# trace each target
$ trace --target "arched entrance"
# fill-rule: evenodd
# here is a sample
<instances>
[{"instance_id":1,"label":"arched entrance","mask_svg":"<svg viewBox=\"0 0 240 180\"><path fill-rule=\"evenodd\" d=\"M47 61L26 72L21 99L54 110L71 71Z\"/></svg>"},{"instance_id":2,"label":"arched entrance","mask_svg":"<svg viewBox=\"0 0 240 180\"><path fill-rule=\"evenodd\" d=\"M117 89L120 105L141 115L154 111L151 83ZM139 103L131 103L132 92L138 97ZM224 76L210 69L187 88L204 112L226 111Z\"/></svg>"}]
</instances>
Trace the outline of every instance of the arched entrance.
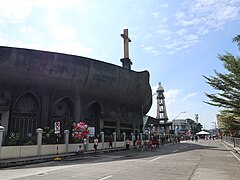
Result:
<instances>
[{"instance_id":1,"label":"arched entrance","mask_svg":"<svg viewBox=\"0 0 240 180\"><path fill-rule=\"evenodd\" d=\"M59 100L55 103L55 104L53 108L52 117L52 125L54 125L54 122L60 122L61 130L62 133L65 130L69 130L71 129L71 125L73 120L73 106L74 108L72 101L68 98L64 98Z\"/></svg>"},{"instance_id":2,"label":"arched entrance","mask_svg":"<svg viewBox=\"0 0 240 180\"><path fill-rule=\"evenodd\" d=\"M31 136L31 134L35 133L37 128L38 128L39 110L39 104L37 98L34 94L30 93L25 93L27 94L22 95L16 102L13 108L11 121L10 122L10 132L18 132L22 134L22 136L27 136L25 135Z\"/></svg>"},{"instance_id":3,"label":"arched entrance","mask_svg":"<svg viewBox=\"0 0 240 180\"><path fill-rule=\"evenodd\" d=\"M94 127L95 127L95 135L99 134L100 132L100 126L101 110L101 105L96 101L92 103L88 109L86 115L85 114L85 119L84 121L89 125L87 126Z\"/></svg>"}]
</instances>

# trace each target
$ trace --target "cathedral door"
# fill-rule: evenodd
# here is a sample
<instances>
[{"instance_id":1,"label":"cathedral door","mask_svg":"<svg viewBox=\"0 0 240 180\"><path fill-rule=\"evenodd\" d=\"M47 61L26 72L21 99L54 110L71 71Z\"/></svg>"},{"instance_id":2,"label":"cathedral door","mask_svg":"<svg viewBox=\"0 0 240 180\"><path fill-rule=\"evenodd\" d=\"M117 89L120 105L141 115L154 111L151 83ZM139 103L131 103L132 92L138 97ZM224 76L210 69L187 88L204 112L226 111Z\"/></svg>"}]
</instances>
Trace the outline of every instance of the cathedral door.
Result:
<instances>
[{"instance_id":1,"label":"cathedral door","mask_svg":"<svg viewBox=\"0 0 240 180\"><path fill-rule=\"evenodd\" d=\"M95 135L100 134L100 125L101 111L101 107L99 103L97 102L93 102L95 103L92 103L90 107L89 107L86 115L84 121L89 125L87 126L95 127Z\"/></svg>"},{"instance_id":2,"label":"cathedral door","mask_svg":"<svg viewBox=\"0 0 240 180\"><path fill-rule=\"evenodd\" d=\"M57 102L53 110L52 117L52 125L54 125L54 122L60 122L61 129L61 133L63 133L64 130L70 130L73 122L72 121L72 112L73 106L71 102L71 101L66 98L62 100L58 102Z\"/></svg>"}]
</instances>

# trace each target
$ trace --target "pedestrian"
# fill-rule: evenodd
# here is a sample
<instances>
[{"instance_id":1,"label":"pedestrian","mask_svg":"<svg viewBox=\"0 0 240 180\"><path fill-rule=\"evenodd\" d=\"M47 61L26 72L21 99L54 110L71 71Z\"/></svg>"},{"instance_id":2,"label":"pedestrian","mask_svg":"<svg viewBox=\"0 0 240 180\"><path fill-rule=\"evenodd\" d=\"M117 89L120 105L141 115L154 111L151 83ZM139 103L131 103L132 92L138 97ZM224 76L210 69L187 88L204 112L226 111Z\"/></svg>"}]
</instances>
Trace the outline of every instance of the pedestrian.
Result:
<instances>
[{"instance_id":1,"label":"pedestrian","mask_svg":"<svg viewBox=\"0 0 240 180\"><path fill-rule=\"evenodd\" d=\"M84 152L87 152L87 139L85 137L83 142Z\"/></svg>"},{"instance_id":2,"label":"pedestrian","mask_svg":"<svg viewBox=\"0 0 240 180\"><path fill-rule=\"evenodd\" d=\"M113 140L112 136L110 136L109 141L109 148L111 149L113 146Z\"/></svg>"},{"instance_id":3,"label":"pedestrian","mask_svg":"<svg viewBox=\"0 0 240 180\"><path fill-rule=\"evenodd\" d=\"M126 149L129 150L130 145L130 141L127 137L126 144Z\"/></svg>"},{"instance_id":4,"label":"pedestrian","mask_svg":"<svg viewBox=\"0 0 240 180\"><path fill-rule=\"evenodd\" d=\"M95 137L94 140L94 145L95 153L97 151L98 141L97 137Z\"/></svg>"},{"instance_id":5,"label":"pedestrian","mask_svg":"<svg viewBox=\"0 0 240 180\"><path fill-rule=\"evenodd\" d=\"M152 150L152 148L153 142L151 138L148 142L148 148L151 152Z\"/></svg>"},{"instance_id":6,"label":"pedestrian","mask_svg":"<svg viewBox=\"0 0 240 180\"><path fill-rule=\"evenodd\" d=\"M160 140L159 137L156 141L156 148L160 148Z\"/></svg>"},{"instance_id":7,"label":"pedestrian","mask_svg":"<svg viewBox=\"0 0 240 180\"><path fill-rule=\"evenodd\" d=\"M82 147L83 146L79 145L76 150L75 153L77 155L79 155L83 153Z\"/></svg>"},{"instance_id":8,"label":"pedestrian","mask_svg":"<svg viewBox=\"0 0 240 180\"><path fill-rule=\"evenodd\" d=\"M180 143L181 139L182 138L178 137L178 143Z\"/></svg>"},{"instance_id":9,"label":"pedestrian","mask_svg":"<svg viewBox=\"0 0 240 180\"><path fill-rule=\"evenodd\" d=\"M136 150L139 151L140 151L140 145L141 143L139 139L137 139L136 142L135 146L136 144Z\"/></svg>"},{"instance_id":10,"label":"pedestrian","mask_svg":"<svg viewBox=\"0 0 240 180\"><path fill-rule=\"evenodd\" d=\"M198 139L198 136L195 136L195 140L197 143Z\"/></svg>"}]
</instances>

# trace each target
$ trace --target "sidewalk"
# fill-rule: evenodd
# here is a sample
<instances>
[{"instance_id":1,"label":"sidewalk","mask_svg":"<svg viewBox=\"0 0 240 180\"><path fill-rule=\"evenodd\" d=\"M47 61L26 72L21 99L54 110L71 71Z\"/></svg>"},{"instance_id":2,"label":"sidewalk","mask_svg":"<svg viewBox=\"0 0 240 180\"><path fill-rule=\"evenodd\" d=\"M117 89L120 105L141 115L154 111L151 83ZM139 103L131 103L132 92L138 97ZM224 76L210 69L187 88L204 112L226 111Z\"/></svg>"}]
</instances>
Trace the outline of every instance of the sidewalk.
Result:
<instances>
[{"instance_id":1,"label":"sidewalk","mask_svg":"<svg viewBox=\"0 0 240 180\"><path fill-rule=\"evenodd\" d=\"M40 156L28 157L20 158L2 159L0 161L0 169L2 168L19 166L31 164L42 163L51 161L55 161L54 160L55 157L56 159L57 155L47 155L45 156ZM105 149L100 149L95 152L94 150L86 152L84 152L85 157L86 156L94 154L114 152L115 151L121 151L126 149L123 147L119 147L121 148ZM78 156L74 153L76 152L70 152L72 153L68 153L60 154L57 156L62 159L63 159L71 157L76 157Z\"/></svg>"},{"instance_id":2,"label":"sidewalk","mask_svg":"<svg viewBox=\"0 0 240 180\"><path fill-rule=\"evenodd\" d=\"M240 156L240 147L239 146L235 146L235 148L233 144L226 141L221 141L226 145L230 148L230 149L236 153L238 153Z\"/></svg>"}]
</instances>

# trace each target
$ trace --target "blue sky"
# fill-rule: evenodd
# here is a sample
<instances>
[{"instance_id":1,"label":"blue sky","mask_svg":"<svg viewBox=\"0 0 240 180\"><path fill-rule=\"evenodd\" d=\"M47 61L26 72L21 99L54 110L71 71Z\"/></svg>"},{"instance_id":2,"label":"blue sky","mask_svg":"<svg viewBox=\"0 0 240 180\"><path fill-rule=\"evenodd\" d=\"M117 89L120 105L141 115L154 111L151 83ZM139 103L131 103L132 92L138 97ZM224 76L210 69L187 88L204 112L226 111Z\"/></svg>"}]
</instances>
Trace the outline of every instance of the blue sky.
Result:
<instances>
[{"instance_id":1,"label":"blue sky","mask_svg":"<svg viewBox=\"0 0 240 180\"><path fill-rule=\"evenodd\" d=\"M239 56L237 45L232 43L232 38L239 34L240 20L240 0L122 0L48 0L0 0L0 45L51 51L89 57L121 66L120 60L123 56L123 41L120 35L125 27L129 29L130 42L130 58L133 62L132 69L136 71L148 70L150 74L150 82L154 94L159 81L161 82L165 90L166 102L168 115L170 120L174 118L182 111L187 111L178 118L194 118L194 114L199 114L199 121L206 129L213 128L216 121L216 114L219 109L208 105L202 102L208 100L203 92L215 92L210 86L206 84L202 75L214 75L214 69L220 72L224 72L222 63L217 58L218 54L223 54L227 51ZM147 115L156 116L156 106L155 95L152 108Z\"/></svg>"}]
</instances>

